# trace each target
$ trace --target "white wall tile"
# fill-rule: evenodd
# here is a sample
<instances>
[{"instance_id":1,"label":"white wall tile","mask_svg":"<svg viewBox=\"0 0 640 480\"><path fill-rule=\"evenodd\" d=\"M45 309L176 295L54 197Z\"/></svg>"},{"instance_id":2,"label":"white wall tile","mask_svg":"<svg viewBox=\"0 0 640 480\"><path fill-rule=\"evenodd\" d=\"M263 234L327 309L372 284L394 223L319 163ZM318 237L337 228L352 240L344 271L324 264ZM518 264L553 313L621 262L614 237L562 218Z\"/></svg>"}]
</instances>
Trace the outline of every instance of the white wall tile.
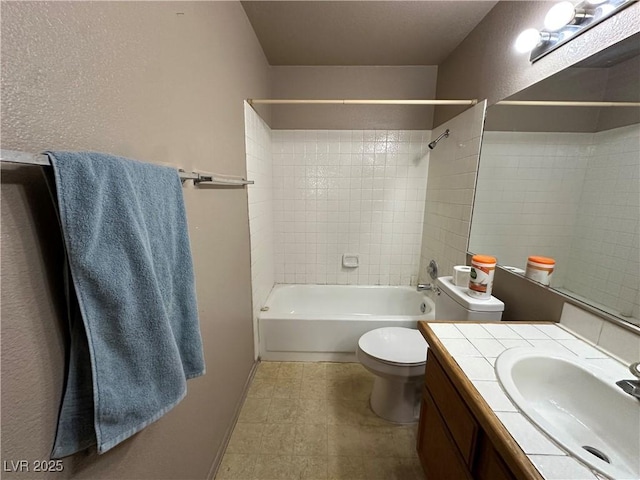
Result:
<instances>
[{"instance_id":1,"label":"white wall tile","mask_svg":"<svg viewBox=\"0 0 640 480\"><path fill-rule=\"evenodd\" d=\"M560 323L578 335L594 343L598 342L604 322L602 318L581 309L569 303L564 303Z\"/></svg>"},{"instance_id":2,"label":"white wall tile","mask_svg":"<svg viewBox=\"0 0 640 480\"><path fill-rule=\"evenodd\" d=\"M450 120L433 131L434 138L448 128L451 132L449 138L443 138L430 155L429 177L423 223L423 241L421 251L421 264L419 278L420 282L430 281L425 269L432 258L439 263L440 275L451 275L454 265L465 264L475 185L479 148L486 102L482 102Z\"/></svg>"},{"instance_id":3,"label":"white wall tile","mask_svg":"<svg viewBox=\"0 0 640 480\"><path fill-rule=\"evenodd\" d=\"M640 336L614 324L609 322L605 322L598 340L598 345L602 348L628 363L640 361Z\"/></svg>"},{"instance_id":4,"label":"white wall tile","mask_svg":"<svg viewBox=\"0 0 640 480\"><path fill-rule=\"evenodd\" d=\"M638 293L640 285L640 232L638 228L638 213L640 209L640 126L634 125L594 134L594 150L588 161L588 166L580 199L581 206L577 221L569 259L570 276L564 286L571 291L609 307L617 314L640 319L640 297Z\"/></svg>"},{"instance_id":5,"label":"white wall tile","mask_svg":"<svg viewBox=\"0 0 640 480\"><path fill-rule=\"evenodd\" d=\"M275 262L276 282L297 283L379 284L402 285L416 284L420 261L421 231L428 170L428 157L425 153L430 131L281 131L274 133L273 164L281 168L273 168L274 201L274 226L277 256ZM341 259L343 252L360 254L360 266L354 270L342 268Z\"/></svg>"}]
</instances>

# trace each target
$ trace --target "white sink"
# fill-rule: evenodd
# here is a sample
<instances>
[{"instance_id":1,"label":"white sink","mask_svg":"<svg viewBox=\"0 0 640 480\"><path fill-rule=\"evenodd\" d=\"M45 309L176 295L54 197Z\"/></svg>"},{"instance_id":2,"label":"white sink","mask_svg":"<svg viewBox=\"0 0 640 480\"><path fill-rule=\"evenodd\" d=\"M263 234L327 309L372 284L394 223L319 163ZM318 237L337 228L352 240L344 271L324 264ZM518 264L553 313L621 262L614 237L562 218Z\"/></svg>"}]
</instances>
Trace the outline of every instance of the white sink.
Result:
<instances>
[{"instance_id":1,"label":"white sink","mask_svg":"<svg viewBox=\"0 0 640 480\"><path fill-rule=\"evenodd\" d=\"M614 366L606 371L580 358L534 348L521 347L507 350L498 357L495 366L498 379L507 394L525 415L561 447L593 469L613 479L640 479L640 402L614 384L617 380L634 378L626 368ZM607 456L609 463L599 458L598 451Z\"/></svg>"}]
</instances>

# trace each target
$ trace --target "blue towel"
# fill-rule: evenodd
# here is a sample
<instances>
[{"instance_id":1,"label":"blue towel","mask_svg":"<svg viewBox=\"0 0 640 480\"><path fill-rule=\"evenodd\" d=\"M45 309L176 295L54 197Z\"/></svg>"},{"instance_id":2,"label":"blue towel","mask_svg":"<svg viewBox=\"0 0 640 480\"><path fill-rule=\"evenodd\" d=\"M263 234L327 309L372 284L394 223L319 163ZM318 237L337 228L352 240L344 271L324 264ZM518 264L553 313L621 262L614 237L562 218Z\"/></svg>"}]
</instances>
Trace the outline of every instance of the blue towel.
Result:
<instances>
[{"instance_id":1,"label":"blue towel","mask_svg":"<svg viewBox=\"0 0 640 480\"><path fill-rule=\"evenodd\" d=\"M98 453L103 453L158 419L183 399L186 393L186 379L204 374L204 361L198 320L193 270L181 184L176 170L99 153L47 152L53 166L54 179L49 178L49 184L55 194L68 263L67 282L70 343L67 381L61 407L52 458L65 457L96 444Z\"/></svg>"}]
</instances>

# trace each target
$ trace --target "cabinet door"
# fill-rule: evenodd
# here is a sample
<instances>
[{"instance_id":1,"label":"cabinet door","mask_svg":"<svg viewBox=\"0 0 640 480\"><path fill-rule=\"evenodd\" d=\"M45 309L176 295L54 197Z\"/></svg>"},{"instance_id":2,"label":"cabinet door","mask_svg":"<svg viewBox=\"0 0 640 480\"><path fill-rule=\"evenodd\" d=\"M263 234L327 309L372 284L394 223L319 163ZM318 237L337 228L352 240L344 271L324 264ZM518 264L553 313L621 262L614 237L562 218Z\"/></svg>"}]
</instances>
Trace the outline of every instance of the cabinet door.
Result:
<instances>
[{"instance_id":1,"label":"cabinet door","mask_svg":"<svg viewBox=\"0 0 640 480\"><path fill-rule=\"evenodd\" d=\"M478 480L515 480L509 469L504 463L500 456L486 437L484 437L480 447L474 476Z\"/></svg>"},{"instance_id":2,"label":"cabinet door","mask_svg":"<svg viewBox=\"0 0 640 480\"><path fill-rule=\"evenodd\" d=\"M420 420L420 426L418 438L418 452L420 460L428 480L471 480L472 478L457 448L453 442L446 427L429 393L425 391L422 402Z\"/></svg>"},{"instance_id":3,"label":"cabinet door","mask_svg":"<svg viewBox=\"0 0 640 480\"><path fill-rule=\"evenodd\" d=\"M436 358L430 354L427 359L425 384L440 413L442 418L446 420L447 429L470 469L473 463L479 427L473 415L468 408Z\"/></svg>"}]
</instances>

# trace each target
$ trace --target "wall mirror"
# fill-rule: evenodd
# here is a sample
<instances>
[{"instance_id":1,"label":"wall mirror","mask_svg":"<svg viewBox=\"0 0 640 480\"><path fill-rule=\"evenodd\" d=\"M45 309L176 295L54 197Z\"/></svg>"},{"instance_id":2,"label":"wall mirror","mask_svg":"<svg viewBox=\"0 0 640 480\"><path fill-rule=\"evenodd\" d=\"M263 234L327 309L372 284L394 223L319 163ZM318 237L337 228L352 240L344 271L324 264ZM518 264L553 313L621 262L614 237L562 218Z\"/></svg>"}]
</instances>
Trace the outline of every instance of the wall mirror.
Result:
<instances>
[{"instance_id":1,"label":"wall mirror","mask_svg":"<svg viewBox=\"0 0 640 480\"><path fill-rule=\"evenodd\" d=\"M469 244L469 252L496 255L499 263L516 274L522 274L529 255L553 257L557 264L549 287L625 321L640 326L640 226L640 108L615 106L517 106L496 104L488 109L480 159ZM514 95L506 100L605 102L640 102L640 33L635 35Z\"/></svg>"}]
</instances>

